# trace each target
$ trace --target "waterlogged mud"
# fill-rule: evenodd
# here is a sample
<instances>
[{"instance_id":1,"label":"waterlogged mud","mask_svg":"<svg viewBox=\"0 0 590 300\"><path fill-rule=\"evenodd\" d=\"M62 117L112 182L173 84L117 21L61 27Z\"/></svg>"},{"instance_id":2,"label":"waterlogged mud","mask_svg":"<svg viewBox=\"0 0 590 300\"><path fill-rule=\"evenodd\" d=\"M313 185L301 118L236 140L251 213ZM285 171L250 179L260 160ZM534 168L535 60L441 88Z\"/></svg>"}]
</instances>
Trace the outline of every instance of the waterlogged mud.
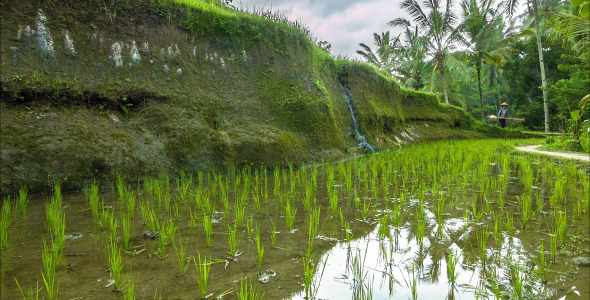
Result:
<instances>
[{"instance_id":1,"label":"waterlogged mud","mask_svg":"<svg viewBox=\"0 0 590 300\"><path fill-rule=\"evenodd\" d=\"M195 258L212 258L206 294L209 298L238 299L235 290L243 279L263 292L266 299L503 299L588 299L589 267L577 264L575 258L589 255L588 176L574 165L528 155L517 156L499 152L499 141L466 141L417 145L393 152L385 152L337 163L264 173L248 170L186 176L177 183L164 178L146 180L140 187L123 185L99 193L98 197L119 222L115 244L122 248L122 278L116 291L106 247L111 244L111 227L94 218L89 194L63 195L61 207L66 219L64 255L55 271L59 299L121 299L133 282L136 299L197 299L200 295ZM55 196L31 198L25 214L15 214L8 232L8 246L1 250L2 299L22 299L16 280L25 289L39 282L40 295L47 298L42 277L43 268L42 251L44 238L49 245L59 239L48 232L46 209ZM149 229L141 205L153 208L159 223L171 219L177 230L164 251L159 249L159 241L165 233L143 237ZM122 223L123 215L131 216L131 244L125 249ZM230 254L229 232L236 225L237 256ZM203 217L207 215L212 225L211 242L208 246ZM259 267L256 227L265 250ZM186 270L181 274L178 257L184 243ZM559 216L565 216L565 240L559 230ZM540 244L544 245L545 263L541 264ZM276 244L272 243L273 222L276 227ZM304 266L315 268L315 273L306 273ZM315 226L309 241L310 223ZM311 216L319 210L319 218ZM556 247L552 252L552 236Z\"/></svg>"}]
</instances>

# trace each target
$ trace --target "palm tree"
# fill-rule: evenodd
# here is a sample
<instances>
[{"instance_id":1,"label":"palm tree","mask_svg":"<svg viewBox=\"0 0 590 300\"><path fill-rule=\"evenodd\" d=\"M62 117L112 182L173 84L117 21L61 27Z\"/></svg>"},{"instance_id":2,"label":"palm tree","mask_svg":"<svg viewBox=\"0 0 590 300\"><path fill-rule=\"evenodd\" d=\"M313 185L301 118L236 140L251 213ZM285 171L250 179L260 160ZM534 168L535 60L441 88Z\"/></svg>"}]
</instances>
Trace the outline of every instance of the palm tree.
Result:
<instances>
[{"instance_id":1,"label":"palm tree","mask_svg":"<svg viewBox=\"0 0 590 300\"><path fill-rule=\"evenodd\" d=\"M485 121L484 101L481 80L481 70L484 64L496 66L500 66L506 55L510 50L510 44L515 36L511 34L511 30L504 31L504 24L502 19L500 6L493 7L495 0L464 0L461 4L464 20L458 27L459 31L464 35L464 39L459 40L465 42L467 58L470 65L474 66L476 70L479 96L481 108L481 115L482 121Z\"/></svg>"},{"instance_id":2,"label":"palm tree","mask_svg":"<svg viewBox=\"0 0 590 300\"><path fill-rule=\"evenodd\" d=\"M446 5L439 0L425 0L424 5L428 12L424 11L420 5L414 0L403 0L400 7L410 14L418 29L422 36L428 37L427 42L427 53L432 59L435 64L433 71L439 70L441 77L445 101L445 103L449 103L448 91L445 76L445 68L449 59L453 59L449 54L454 48L455 43L460 36L457 32L454 27L457 22L457 18L453 10L453 6L454 0L446 0ZM397 18L387 23L392 26L402 26L406 27L410 22L406 19L402 18Z\"/></svg>"},{"instance_id":3,"label":"palm tree","mask_svg":"<svg viewBox=\"0 0 590 300\"><path fill-rule=\"evenodd\" d=\"M426 66L425 58L427 51L427 38L419 35L418 26L411 26L409 22L405 24L404 39L396 53L396 58L394 61L394 75L404 86L419 90L424 87L423 76ZM387 24L391 25L391 21Z\"/></svg>"},{"instance_id":4,"label":"palm tree","mask_svg":"<svg viewBox=\"0 0 590 300\"><path fill-rule=\"evenodd\" d=\"M392 61L395 55L395 51L399 44L399 36L393 40L390 36L390 32L389 31L379 34L373 32L374 43L377 47L376 53L372 51L370 47L363 43L358 44L364 49L355 51L360 55L367 60L368 63L385 70L391 73L392 69Z\"/></svg>"},{"instance_id":5,"label":"palm tree","mask_svg":"<svg viewBox=\"0 0 590 300\"><path fill-rule=\"evenodd\" d=\"M543 55L543 50L541 38L540 19L538 8L538 0L525 0L528 6L532 6L532 12L536 35L537 44L539 59L541 77L542 85L541 90L542 88L544 107L544 112L545 132L550 132L549 113L549 109L548 90ZM509 17L512 18L514 14L519 3L519 0L505 0L502 3Z\"/></svg>"}]
</instances>

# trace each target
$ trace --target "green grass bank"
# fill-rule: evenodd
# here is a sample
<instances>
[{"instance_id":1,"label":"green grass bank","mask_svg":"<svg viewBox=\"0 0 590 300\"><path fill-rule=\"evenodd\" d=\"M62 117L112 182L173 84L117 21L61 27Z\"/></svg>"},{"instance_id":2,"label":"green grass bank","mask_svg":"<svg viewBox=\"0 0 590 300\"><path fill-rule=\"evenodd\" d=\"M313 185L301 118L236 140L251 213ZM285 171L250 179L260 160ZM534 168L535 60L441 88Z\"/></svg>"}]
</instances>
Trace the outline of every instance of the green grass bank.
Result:
<instances>
[{"instance_id":1,"label":"green grass bank","mask_svg":"<svg viewBox=\"0 0 590 300\"><path fill-rule=\"evenodd\" d=\"M434 94L406 90L372 67L355 62L336 60L312 42L301 30L273 21L232 10L215 1L155 1L145 0L109 1L37 0L3 1L1 2L0 35L1 82L0 123L1 153L0 194L12 194L25 184L33 192L47 191L56 180L62 182L64 190L78 189L94 178L106 184L120 175L130 181L163 173L171 175L182 169L193 172L204 169L250 166L254 167L337 159L362 152L357 143L347 105L342 92L343 88L349 89L355 103L361 132L365 134L369 143L380 149L426 140L515 136L523 134L503 131L476 121L459 108L440 104Z\"/></svg>"}]
</instances>

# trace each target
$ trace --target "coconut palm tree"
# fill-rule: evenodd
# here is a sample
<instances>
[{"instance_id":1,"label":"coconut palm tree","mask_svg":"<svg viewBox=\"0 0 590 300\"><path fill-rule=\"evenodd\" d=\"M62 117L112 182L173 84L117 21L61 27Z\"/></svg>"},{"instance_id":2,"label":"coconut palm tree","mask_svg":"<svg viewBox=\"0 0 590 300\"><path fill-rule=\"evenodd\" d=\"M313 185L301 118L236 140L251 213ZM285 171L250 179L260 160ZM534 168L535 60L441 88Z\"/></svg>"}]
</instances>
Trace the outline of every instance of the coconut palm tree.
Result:
<instances>
[{"instance_id":1,"label":"coconut palm tree","mask_svg":"<svg viewBox=\"0 0 590 300\"><path fill-rule=\"evenodd\" d=\"M454 0L424 0L425 11L416 0L403 0L400 5L412 18L422 36L428 37L427 42L427 56L432 57L432 61L435 65L434 71L440 71L445 103L449 104L448 90L445 75L445 67L453 58L448 54L453 51L456 41L461 38L454 27L458 21L453 9ZM387 23L392 26L401 26L405 27L410 23L407 19L401 18L397 18Z\"/></svg>"},{"instance_id":2,"label":"coconut palm tree","mask_svg":"<svg viewBox=\"0 0 590 300\"><path fill-rule=\"evenodd\" d=\"M519 35L512 34L511 27L507 30L504 30L504 23L502 17L502 7L495 4L495 0L464 0L461 4L464 21L457 28L465 38L459 39L467 48L466 55L470 65L475 67L477 78L479 96L481 107L481 115L482 121L485 121L484 101L481 80L481 73L483 65L500 66L505 57L510 51L510 44L514 39L530 32L525 31Z\"/></svg>"},{"instance_id":3,"label":"coconut palm tree","mask_svg":"<svg viewBox=\"0 0 590 300\"><path fill-rule=\"evenodd\" d=\"M358 44L364 49L355 51L364 58L368 63L373 65L379 68L388 71L391 75L392 67L392 61L395 56L396 50L399 46L399 36L392 39L389 31L380 34L373 33L374 43L377 47L376 53L375 51L374 53L370 47L363 43Z\"/></svg>"},{"instance_id":4,"label":"coconut palm tree","mask_svg":"<svg viewBox=\"0 0 590 300\"><path fill-rule=\"evenodd\" d=\"M427 38L419 35L418 26L412 26L409 22L404 24L405 28L404 32L404 39L396 53L396 58L394 61L394 75L404 86L419 90L424 87L424 83L423 76L426 72L426 65L425 58L427 51ZM390 21L387 25L392 25Z\"/></svg>"}]
</instances>

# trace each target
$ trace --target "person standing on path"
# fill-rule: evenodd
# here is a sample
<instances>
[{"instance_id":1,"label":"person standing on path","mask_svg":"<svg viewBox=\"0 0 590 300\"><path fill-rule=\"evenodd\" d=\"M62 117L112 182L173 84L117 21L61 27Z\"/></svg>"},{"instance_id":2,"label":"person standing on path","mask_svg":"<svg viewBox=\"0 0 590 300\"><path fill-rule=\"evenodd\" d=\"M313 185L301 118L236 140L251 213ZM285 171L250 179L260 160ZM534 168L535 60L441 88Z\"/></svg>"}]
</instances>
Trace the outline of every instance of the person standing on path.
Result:
<instances>
[{"instance_id":1,"label":"person standing on path","mask_svg":"<svg viewBox=\"0 0 590 300\"><path fill-rule=\"evenodd\" d=\"M505 128L506 124L506 119L508 118L509 114L509 112L507 108L508 104L505 102L504 101L501 105L501 107L498 113L500 127L503 128Z\"/></svg>"}]
</instances>

